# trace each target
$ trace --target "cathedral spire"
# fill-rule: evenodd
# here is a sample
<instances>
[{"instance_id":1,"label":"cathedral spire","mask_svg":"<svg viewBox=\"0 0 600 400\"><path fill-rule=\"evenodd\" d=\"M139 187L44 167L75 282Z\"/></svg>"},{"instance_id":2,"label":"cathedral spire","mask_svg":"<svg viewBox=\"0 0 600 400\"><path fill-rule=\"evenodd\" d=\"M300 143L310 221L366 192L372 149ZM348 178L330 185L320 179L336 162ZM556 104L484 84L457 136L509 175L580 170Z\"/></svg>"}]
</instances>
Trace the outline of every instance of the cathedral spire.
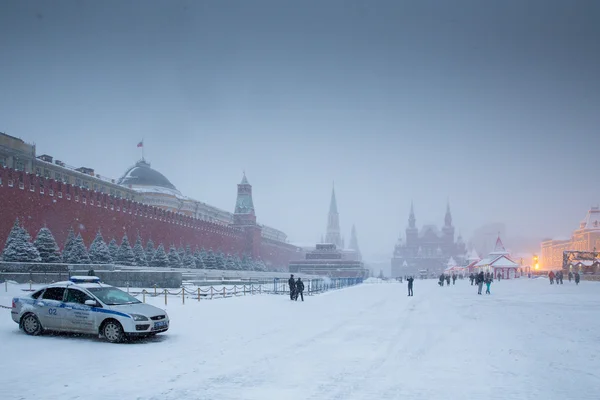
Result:
<instances>
[{"instance_id":1,"label":"cathedral spire","mask_svg":"<svg viewBox=\"0 0 600 400\"><path fill-rule=\"evenodd\" d=\"M449 199L447 202L447 205L445 217L445 225L448 227L452 226L452 218L450 208Z\"/></svg>"},{"instance_id":2,"label":"cathedral spire","mask_svg":"<svg viewBox=\"0 0 600 400\"><path fill-rule=\"evenodd\" d=\"M411 228L415 228L416 226L416 220L415 216L414 211L413 201L411 199L411 205L409 217L409 227Z\"/></svg>"},{"instance_id":3,"label":"cathedral spire","mask_svg":"<svg viewBox=\"0 0 600 400\"><path fill-rule=\"evenodd\" d=\"M342 248L343 245L340 232L339 220L339 216L337 207L337 203L335 193L335 189L336 188L332 187L332 191L328 219L327 230L325 239L327 243L331 243L335 244L337 248Z\"/></svg>"},{"instance_id":4,"label":"cathedral spire","mask_svg":"<svg viewBox=\"0 0 600 400\"><path fill-rule=\"evenodd\" d=\"M244 174L241 182L238 186L238 190L234 214L234 225L252 225L256 224L256 219L252 196L252 187L249 183L244 172Z\"/></svg>"}]
</instances>

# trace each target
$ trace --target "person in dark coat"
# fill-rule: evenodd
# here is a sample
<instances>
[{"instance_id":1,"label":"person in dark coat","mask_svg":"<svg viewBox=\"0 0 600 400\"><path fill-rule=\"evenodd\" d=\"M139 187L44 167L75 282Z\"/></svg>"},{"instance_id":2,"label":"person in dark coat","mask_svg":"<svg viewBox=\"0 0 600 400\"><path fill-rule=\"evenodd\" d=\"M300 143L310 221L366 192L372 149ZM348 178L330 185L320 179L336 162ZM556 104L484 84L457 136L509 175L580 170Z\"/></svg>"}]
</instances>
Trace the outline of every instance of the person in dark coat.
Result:
<instances>
[{"instance_id":1,"label":"person in dark coat","mask_svg":"<svg viewBox=\"0 0 600 400\"><path fill-rule=\"evenodd\" d=\"M568 277L569 282L571 282L573 278L573 273L570 271L569 270Z\"/></svg>"},{"instance_id":2,"label":"person in dark coat","mask_svg":"<svg viewBox=\"0 0 600 400\"><path fill-rule=\"evenodd\" d=\"M299 294L300 296L302 301L304 301L303 297L304 283L302 282L300 277L299 277L296 282L295 285L295 299L297 302L298 296Z\"/></svg>"},{"instance_id":3,"label":"person in dark coat","mask_svg":"<svg viewBox=\"0 0 600 400\"><path fill-rule=\"evenodd\" d=\"M446 275L446 281L448 287L450 284L451 277L450 275Z\"/></svg>"},{"instance_id":4,"label":"person in dark coat","mask_svg":"<svg viewBox=\"0 0 600 400\"><path fill-rule=\"evenodd\" d=\"M295 294L296 285L293 274L291 274L290 279L289 277L288 283L290 291L290 299L293 300L294 300Z\"/></svg>"},{"instance_id":5,"label":"person in dark coat","mask_svg":"<svg viewBox=\"0 0 600 400\"><path fill-rule=\"evenodd\" d=\"M477 278L478 294L481 295L482 293L482 289L485 278L483 271L482 271L478 274Z\"/></svg>"},{"instance_id":6,"label":"person in dark coat","mask_svg":"<svg viewBox=\"0 0 600 400\"><path fill-rule=\"evenodd\" d=\"M563 271L561 271L559 272L560 284L562 285L563 283L564 275Z\"/></svg>"},{"instance_id":7,"label":"person in dark coat","mask_svg":"<svg viewBox=\"0 0 600 400\"><path fill-rule=\"evenodd\" d=\"M406 279L408 283L408 296L413 296L413 284L414 278L411 276L410 276Z\"/></svg>"},{"instance_id":8,"label":"person in dark coat","mask_svg":"<svg viewBox=\"0 0 600 400\"><path fill-rule=\"evenodd\" d=\"M574 275L575 281L575 283L578 285L580 281L580 274L577 272L576 271Z\"/></svg>"},{"instance_id":9,"label":"person in dark coat","mask_svg":"<svg viewBox=\"0 0 600 400\"><path fill-rule=\"evenodd\" d=\"M457 278L457 277L453 272L452 277L452 282L454 286Z\"/></svg>"},{"instance_id":10,"label":"person in dark coat","mask_svg":"<svg viewBox=\"0 0 600 400\"><path fill-rule=\"evenodd\" d=\"M555 275L553 271L550 271L550 273L548 275L550 282L551 286L554 282Z\"/></svg>"},{"instance_id":11,"label":"person in dark coat","mask_svg":"<svg viewBox=\"0 0 600 400\"><path fill-rule=\"evenodd\" d=\"M474 284L475 277L473 273L472 272L469 276L471 286L472 285Z\"/></svg>"},{"instance_id":12,"label":"person in dark coat","mask_svg":"<svg viewBox=\"0 0 600 400\"><path fill-rule=\"evenodd\" d=\"M441 288L444 284L444 282L445 278L443 273L442 273L439 278L439 285Z\"/></svg>"}]
</instances>

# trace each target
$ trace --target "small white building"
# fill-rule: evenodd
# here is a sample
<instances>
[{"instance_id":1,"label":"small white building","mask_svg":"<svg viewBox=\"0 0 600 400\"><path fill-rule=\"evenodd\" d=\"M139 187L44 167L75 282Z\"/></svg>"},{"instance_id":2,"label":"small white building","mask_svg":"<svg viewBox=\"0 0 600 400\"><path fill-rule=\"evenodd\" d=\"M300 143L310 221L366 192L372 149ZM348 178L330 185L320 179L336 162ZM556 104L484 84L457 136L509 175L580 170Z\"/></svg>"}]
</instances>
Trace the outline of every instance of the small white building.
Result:
<instances>
[{"instance_id":1,"label":"small white building","mask_svg":"<svg viewBox=\"0 0 600 400\"><path fill-rule=\"evenodd\" d=\"M475 264L474 268L477 273L481 271L485 273L492 272L495 278L501 277L503 279L511 279L520 277L523 272L519 264L512 260L509 253L505 248L499 236L498 235L494 250L487 256Z\"/></svg>"}]
</instances>

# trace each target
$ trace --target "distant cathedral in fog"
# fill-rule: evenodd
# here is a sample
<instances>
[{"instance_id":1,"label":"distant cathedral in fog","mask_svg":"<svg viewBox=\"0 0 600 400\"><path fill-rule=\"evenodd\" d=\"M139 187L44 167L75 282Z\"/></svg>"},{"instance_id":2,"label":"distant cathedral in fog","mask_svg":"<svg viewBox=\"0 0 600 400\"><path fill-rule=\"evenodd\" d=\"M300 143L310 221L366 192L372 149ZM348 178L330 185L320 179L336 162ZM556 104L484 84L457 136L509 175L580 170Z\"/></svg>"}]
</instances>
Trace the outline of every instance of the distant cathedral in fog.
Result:
<instances>
[{"instance_id":1,"label":"distant cathedral in fog","mask_svg":"<svg viewBox=\"0 0 600 400\"><path fill-rule=\"evenodd\" d=\"M452 217L449 204L447 206L443 228L439 229L434 225L425 225L419 230L416 225L416 219L412 202L406 231L406 240L398 239L391 262L392 277L402 276L408 274L414 274L421 270L429 270L429 272L437 272L443 270L451 256L460 265L464 262L466 250L465 244L460 234L455 242L455 229L452 223Z\"/></svg>"}]
</instances>

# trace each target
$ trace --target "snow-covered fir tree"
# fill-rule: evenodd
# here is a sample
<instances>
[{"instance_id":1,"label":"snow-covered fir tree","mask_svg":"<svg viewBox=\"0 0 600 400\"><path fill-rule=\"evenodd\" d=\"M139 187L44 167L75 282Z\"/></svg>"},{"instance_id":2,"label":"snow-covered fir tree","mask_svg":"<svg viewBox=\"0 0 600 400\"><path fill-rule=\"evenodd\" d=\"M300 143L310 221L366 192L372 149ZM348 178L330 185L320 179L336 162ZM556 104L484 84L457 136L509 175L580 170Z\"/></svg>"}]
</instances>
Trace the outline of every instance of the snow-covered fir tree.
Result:
<instances>
[{"instance_id":1,"label":"snow-covered fir tree","mask_svg":"<svg viewBox=\"0 0 600 400\"><path fill-rule=\"evenodd\" d=\"M192 269L196 269L196 261L192 253L190 252L189 254L185 254L183 259L182 262L184 268Z\"/></svg>"},{"instance_id":2,"label":"snow-covered fir tree","mask_svg":"<svg viewBox=\"0 0 600 400\"><path fill-rule=\"evenodd\" d=\"M109 251L109 249L99 229L97 234L89 249L89 255L90 259L93 264L109 264L113 262L113 259Z\"/></svg>"},{"instance_id":3,"label":"snow-covered fir tree","mask_svg":"<svg viewBox=\"0 0 600 400\"><path fill-rule=\"evenodd\" d=\"M243 269L242 266L241 260L237 254L235 257L234 255L235 270L239 270L238 271Z\"/></svg>"},{"instance_id":4,"label":"snow-covered fir tree","mask_svg":"<svg viewBox=\"0 0 600 400\"><path fill-rule=\"evenodd\" d=\"M187 254L193 255L191 248L191 246L190 245L186 245L185 250L185 255L189 255Z\"/></svg>"},{"instance_id":5,"label":"snow-covered fir tree","mask_svg":"<svg viewBox=\"0 0 600 400\"><path fill-rule=\"evenodd\" d=\"M164 249L164 247L162 243L161 243L156 250L152 259L150 262L150 266L152 267L161 268L167 268L169 265L169 259Z\"/></svg>"},{"instance_id":6,"label":"snow-covered fir tree","mask_svg":"<svg viewBox=\"0 0 600 400\"><path fill-rule=\"evenodd\" d=\"M216 255L215 257L216 261L216 269L220 270L224 270L226 267L226 261L225 257L223 253L219 251Z\"/></svg>"},{"instance_id":7,"label":"snow-covered fir tree","mask_svg":"<svg viewBox=\"0 0 600 400\"><path fill-rule=\"evenodd\" d=\"M194 259L196 264L196 268L199 269L205 269L205 267L203 259L201 253L198 249L197 246L193 254Z\"/></svg>"},{"instance_id":8,"label":"snow-covered fir tree","mask_svg":"<svg viewBox=\"0 0 600 400\"><path fill-rule=\"evenodd\" d=\"M234 259L231 255L227 255L225 265L225 269L230 270L235 270L236 268Z\"/></svg>"},{"instance_id":9,"label":"snow-covered fir tree","mask_svg":"<svg viewBox=\"0 0 600 400\"><path fill-rule=\"evenodd\" d=\"M241 261L241 266L242 270L247 271L248 271L252 270L252 266L251 259L248 255L244 254Z\"/></svg>"},{"instance_id":10,"label":"snow-covered fir tree","mask_svg":"<svg viewBox=\"0 0 600 400\"><path fill-rule=\"evenodd\" d=\"M72 227L70 227L68 233L68 235L63 248L62 255L63 262L68 262L69 253L71 249L75 242L76 238Z\"/></svg>"},{"instance_id":11,"label":"snow-covered fir tree","mask_svg":"<svg viewBox=\"0 0 600 400\"><path fill-rule=\"evenodd\" d=\"M115 264L127 266L134 266L136 261L135 256L129 242L126 233L123 237L121 244L118 250L116 259L115 260Z\"/></svg>"},{"instance_id":12,"label":"snow-covered fir tree","mask_svg":"<svg viewBox=\"0 0 600 400\"><path fill-rule=\"evenodd\" d=\"M182 244L180 244L179 248L177 250L178 255L179 255L181 261L184 258L185 254L185 250Z\"/></svg>"},{"instance_id":13,"label":"snow-covered fir tree","mask_svg":"<svg viewBox=\"0 0 600 400\"><path fill-rule=\"evenodd\" d=\"M12 242L16 240L22 240L21 236L21 228L20 223L17 217L10 232L5 243L5 244L2 256L4 261L9 261L8 257L9 258L14 257L11 255L6 256L7 249L12 249Z\"/></svg>"},{"instance_id":14,"label":"snow-covered fir tree","mask_svg":"<svg viewBox=\"0 0 600 400\"><path fill-rule=\"evenodd\" d=\"M108 246L109 252L113 262L116 262L117 257L119 249L119 246L115 238L113 238L110 242Z\"/></svg>"},{"instance_id":15,"label":"snow-covered fir tree","mask_svg":"<svg viewBox=\"0 0 600 400\"><path fill-rule=\"evenodd\" d=\"M60 263L62 260L59 250L58 246L50 230L46 227L42 227L39 231L34 242L34 245L38 251L40 258L43 263Z\"/></svg>"},{"instance_id":16,"label":"snow-covered fir tree","mask_svg":"<svg viewBox=\"0 0 600 400\"><path fill-rule=\"evenodd\" d=\"M135 265L138 266L144 267L148 266L148 264L145 251L143 247L141 237L138 235L136 242L134 246L133 251L135 258Z\"/></svg>"},{"instance_id":17,"label":"snow-covered fir tree","mask_svg":"<svg viewBox=\"0 0 600 400\"><path fill-rule=\"evenodd\" d=\"M156 250L153 242L150 238L147 242L146 247L145 249L147 262L150 263L154 256Z\"/></svg>"},{"instance_id":18,"label":"snow-covered fir tree","mask_svg":"<svg viewBox=\"0 0 600 400\"><path fill-rule=\"evenodd\" d=\"M16 231L14 226L10 233L9 238L3 251L3 260L9 262L42 262L38 251L31 241L31 238L28 232L22 227L18 225L18 220L14 223L17 227Z\"/></svg>"},{"instance_id":19,"label":"snow-covered fir tree","mask_svg":"<svg viewBox=\"0 0 600 400\"><path fill-rule=\"evenodd\" d=\"M91 261L81 234L78 234L68 254L67 262L70 264L90 264Z\"/></svg>"},{"instance_id":20,"label":"snow-covered fir tree","mask_svg":"<svg viewBox=\"0 0 600 400\"><path fill-rule=\"evenodd\" d=\"M204 264L207 270L208 269L217 269L217 263L215 255L212 250L209 250L206 255L206 257L203 257Z\"/></svg>"},{"instance_id":21,"label":"snow-covered fir tree","mask_svg":"<svg viewBox=\"0 0 600 400\"><path fill-rule=\"evenodd\" d=\"M181 259L178 252L176 248L172 245L170 248L168 256L169 266L171 268L181 268L182 264Z\"/></svg>"}]
</instances>

